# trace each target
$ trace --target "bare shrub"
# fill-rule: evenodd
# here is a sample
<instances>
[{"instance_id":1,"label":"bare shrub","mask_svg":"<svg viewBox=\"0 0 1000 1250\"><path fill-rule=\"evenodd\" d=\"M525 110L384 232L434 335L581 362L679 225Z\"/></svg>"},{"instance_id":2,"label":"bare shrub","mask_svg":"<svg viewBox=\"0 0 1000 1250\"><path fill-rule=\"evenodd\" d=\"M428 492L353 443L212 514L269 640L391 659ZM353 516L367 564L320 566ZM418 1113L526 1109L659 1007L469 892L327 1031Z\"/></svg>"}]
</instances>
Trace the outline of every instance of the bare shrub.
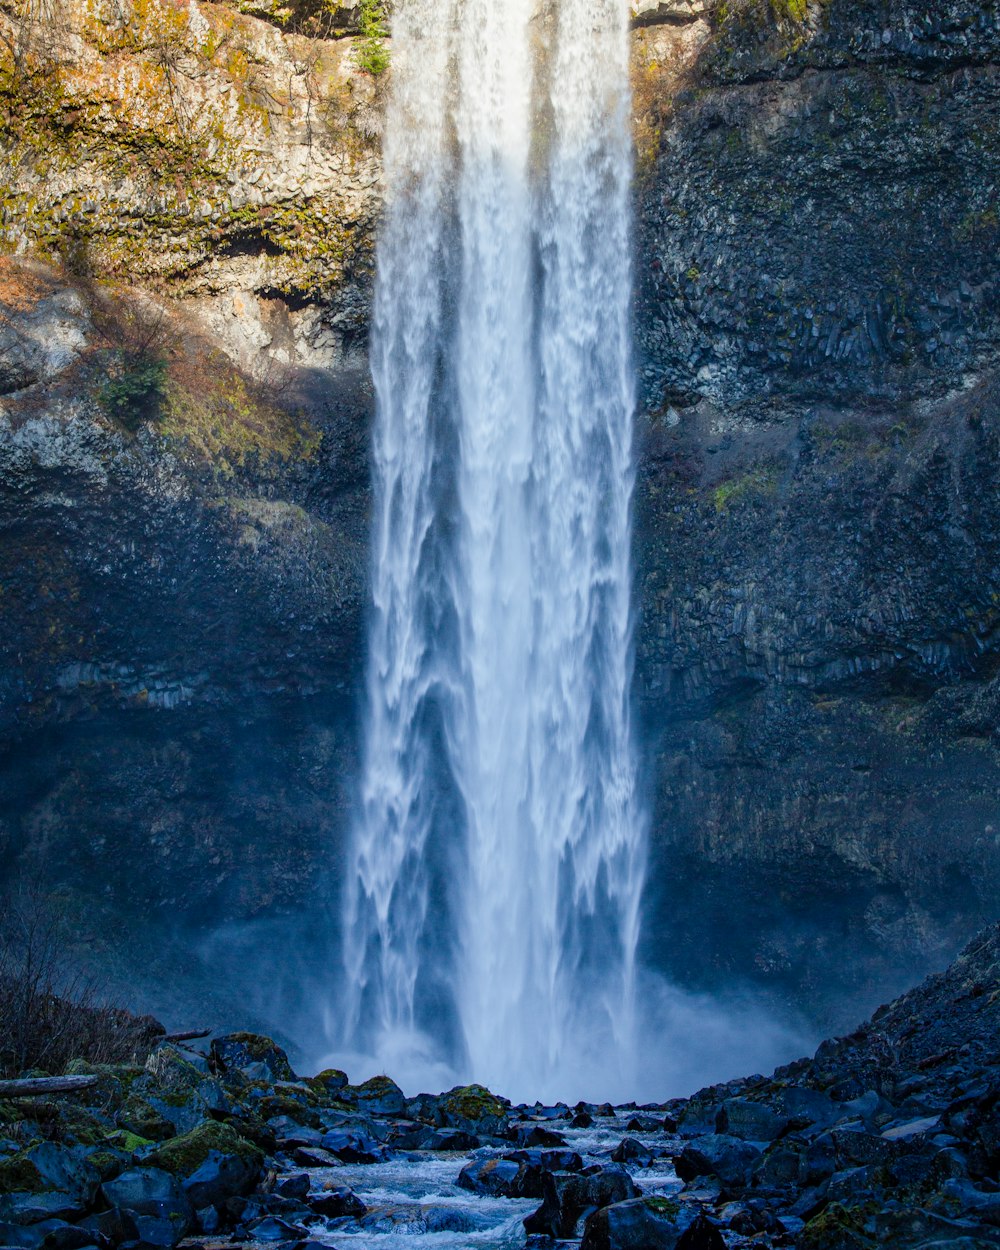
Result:
<instances>
[{"instance_id":1,"label":"bare shrub","mask_svg":"<svg viewBox=\"0 0 1000 1250\"><path fill-rule=\"evenodd\" d=\"M71 1060L80 1058L93 1063L125 1062L134 1059L143 1060L164 1029L150 1017L139 1017L107 998L106 988L74 960L68 925L57 903L33 887L22 887L0 901L0 1074L11 1077L33 1069L60 1074Z\"/></svg>"}]
</instances>

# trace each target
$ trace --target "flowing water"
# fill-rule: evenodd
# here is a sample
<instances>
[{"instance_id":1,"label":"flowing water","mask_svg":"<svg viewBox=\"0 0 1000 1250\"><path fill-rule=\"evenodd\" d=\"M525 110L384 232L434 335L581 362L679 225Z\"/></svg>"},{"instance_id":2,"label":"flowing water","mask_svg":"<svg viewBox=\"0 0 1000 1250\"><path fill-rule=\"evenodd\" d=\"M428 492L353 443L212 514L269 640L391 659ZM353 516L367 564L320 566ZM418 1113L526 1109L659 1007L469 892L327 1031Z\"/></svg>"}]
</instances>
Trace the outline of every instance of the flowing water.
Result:
<instances>
[{"instance_id":1,"label":"flowing water","mask_svg":"<svg viewBox=\"0 0 1000 1250\"><path fill-rule=\"evenodd\" d=\"M634 970L643 872L643 837L630 732L629 541L632 387L628 341L630 160L625 0L432 0L399 0L393 20L393 82L385 145L387 208L379 246L372 363L378 410L374 441L376 516L365 751L360 804L345 897L346 1048L407 1083L440 1085L448 1074L481 1081L510 1096L627 1096L632 1082Z\"/></svg>"},{"instance_id":2,"label":"flowing water","mask_svg":"<svg viewBox=\"0 0 1000 1250\"><path fill-rule=\"evenodd\" d=\"M315 1190L321 1190L324 1184L350 1187L370 1210L360 1221L350 1218L331 1221L327 1230L317 1226L310 1229L310 1238L354 1250L412 1250L416 1236L423 1250L521 1250L525 1243L524 1218L539 1207L539 1200L482 1196L456 1185L460 1171L471 1159L497 1156L498 1149L482 1148L469 1155L439 1154L417 1151L398 1154L382 1164L349 1165L311 1173ZM627 1135L651 1149L655 1157L640 1164L632 1162L625 1167L645 1196L673 1197L681 1188L661 1133L632 1132ZM557 1127L570 1149L579 1153L585 1165L608 1166L612 1150L622 1139L629 1113L625 1110L617 1120L600 1119L588 1130L572 1130L561 1122Z\"/></svg>"}]
</instances>

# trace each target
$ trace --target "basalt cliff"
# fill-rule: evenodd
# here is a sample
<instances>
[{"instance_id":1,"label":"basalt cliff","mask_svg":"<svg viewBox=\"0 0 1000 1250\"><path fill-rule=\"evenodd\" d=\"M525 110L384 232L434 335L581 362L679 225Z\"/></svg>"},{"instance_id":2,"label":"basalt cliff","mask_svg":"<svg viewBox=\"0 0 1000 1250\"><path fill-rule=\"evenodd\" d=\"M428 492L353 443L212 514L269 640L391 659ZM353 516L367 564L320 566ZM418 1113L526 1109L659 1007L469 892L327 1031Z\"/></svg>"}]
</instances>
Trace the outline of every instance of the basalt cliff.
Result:
<instances>
[{"instance_id":1,"label":"basalt cliff","mask_svg":"<svg viewBox=\"0 0 1000 1250\"><path fill-rule=\"evenodd\" d=\"M637 372L636 691L652 817L645 959L695 989L750 982L834 1029L953 953L995 913L1000 890L1000 261L1000 11L988 0L646 0L634 6L635 334ZM165 983L198 952L209 985L224 947L282 967L321 954L353 800L368 568L370 387L365 356L381 193L379 141L392 53L365 26L362 8L159 0L0 0L0 815L1 870L57 886L114 965Z\"/></svg>"}]
</instances>

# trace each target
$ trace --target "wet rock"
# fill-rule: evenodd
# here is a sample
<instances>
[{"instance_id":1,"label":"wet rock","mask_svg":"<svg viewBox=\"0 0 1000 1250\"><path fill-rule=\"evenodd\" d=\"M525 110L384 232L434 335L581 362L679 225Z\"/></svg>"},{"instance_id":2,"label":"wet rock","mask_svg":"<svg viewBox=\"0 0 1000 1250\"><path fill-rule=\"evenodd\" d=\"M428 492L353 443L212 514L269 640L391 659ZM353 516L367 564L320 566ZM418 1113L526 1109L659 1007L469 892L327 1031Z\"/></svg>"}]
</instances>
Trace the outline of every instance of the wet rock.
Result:
<instances>
[{"instance_id":1,"label":"wet rock","mask_svg":"<svg viewBox=\"0 0 1000 1250\"><path fill-rule=\"evenodd\" d=\"M546 1171L580 1171L583 1167L583 1159L575 1150L554 1148L550 1149L531 1148L508 1151L504 1153L503 1158L517 1162Z\"/></svg>"},{"instance_id":2,"label":"wet rock","mask_svg":"<svg viewBox=\"0 0 1000 1250\"><path fill-rule=\"evenodd\" d=\"M365 1214L368 1209L364 1202L349 1188L344 1186L339 1186L324 1190L322 1194L309 1196L309 1205L314 1212L327 1218L338 1218L346 1216L359 1217Z\"/></svg>"},{"instance_id":3,"label":"wet rock","mask_svg":"<svg viewBox=\"0 0 1000 1250\"><path fill-rule=\"evenodd\" d=\"M304 1200L309 1195L311 1184L309 1176L303 1173L282 1177L275 1186L275 1192L284 1197L300 1200Z\"/></svg>"},{"instance_id":4,"label":"wet rock","mask_svg":"<svg viewBox=\"0 0 1000 1250\"><path fill-rule=\"evenodd\" d=\"M661 1131L663 1127L663 1120L649 1116L634 1116L626 1123L626 1132L631 1133L651 1133Z\"/></svg>"},{"instance_id":5,"label":"wet rock","mask_svg":"<svg viewBox=\"0 0 1000 1250\"><path fill-rule=\"evenodd\" d=\"M632 1138L624 1138L612 1151L611 1158L613 1163L642 1162L650 1162L654 1157L653 1152L640 1142Z\"/></svg>"},{"instance_id":6,"label":"wet rock","mask_svg":"<svg viewBox=\"0 0 1000 1250\"><path fill-rule=\"evenodd\" d=\"M545 1172L542 1176L542 1205L523 1221L526 1232L531 1235L542 1234L557 1238L572 1238L578 1235L577 1228L583 1215L595 1209L626 1201L639 1195L639 1191L626 1171L617 1165L594 1170L591 1174L556 1173Z\"/></svg>"},{"instance_id":7,"label":"wet rock","mask_svg":"<svg viewBox=\"0 0 1000 1250\"><path fill-rule=\"evenodd\" d=\"M276 1145L281 1149L286 1151L298 1146L317 1147L322 1143L323 1131L301 1124L287 1114L268 1119L267 1124L274 1134Z\"/></svg>"},{"instance_id":8,"label":"wet rock","mask_svg":"<svg viewBox=\"0 0 1000 1250\"><path fill-rule=\"evenodd\" d=\"M112 1242L93 1229L86 1229L79 1225L66 1224L47 1230L42 1244L42 1250L83 1250L87 1247L95 1247L101 1250L108 1250Z\"/></svg>"},{"instance_id":9,"label":"wet rock","mask_svg":"<svg viewBox=\"0 0 1000 1250\"><path fill-rule=\"evenodd\" d=\"M322 1139L322 1149L332 1155L339 1161L345 1163L375 1163L386 1157L386 1151L375 1139L362 1133L342 1130L334 1130L325 1134ZM300 1150L295 1153L296 1161L301 1161L306 1152Z\"/></svg>"},{"instance_id":10,"label":"wet rock","mask_svg":"<svg viewBox=\"0 0 1000 1250\"><path fill-rule=\"evenodd\" d=\"M433 1233L473 1233L481 1230L486 1222L481 1214L466 1208L456 1208L432 1203L422 1204L413 1203L392 1205L373 1208L359 1220L359 1228L371 1233L415 1235Z\"/></svg>"},{"instance_id":11,"label":"wet rock","mask_svg":"<svg viewBox=\"0 0 1000 1250\"><path fill-rule=\"evenodd\" d=\"M559 1133L538 1124L526 1123L518 1123L510 1126L507 1131L507 1136L522 1148L545 1147L557 1147L567 1145L566 1139Z\"/></svg>"},{"instance_id":12,"label":"wet rock","mask_svg":"<svg viewBox=\"0 0 1000 1250\"><path fill-rule=\"evenodd\" d=\"M292 1156L295 1163L299 1166L307 1168L325 1168L342 1166L345 1161L341 1159L339 1155L329 1150L312 1147L300 1147L295 1149ZM367 1158L363 1161L375 1161Z\"/></svg>"},{"instance_id":13,"label":"wet rock","mask_svg":"<svg viewBox=\"0 0 1000 1250\"><path fill-rule=\"evenodd\" d=\"M425 1148L427 1143L434 1135L434 1130L428 1125L410 1121L396 1123L392 1124L387 1140L394 1149L407 1150L417 1150Z\"/></svg>"},{"instance_id":14,"label":"wet rock","mask_svg":"<svg viewBox=\"0 0 1000 1250\"><path fill-rule=\"evenodd\" d=\"M677 1240L675 1250L728 1250L726 1242L717 1226L703 1214L698 1214L692 1222Z\"/></svg>"},{"instance_id":15,"label":"wet rock","mask_svg":"<svg viewBox=\"0 0 1000 1250\"><path fill-rule=\"evenodd\" d=\"M523 1195L521 1188L526 1170L525 1164L510 1158L489 1158L473 1160L461 1170L456 1182L458 1186L476 1193L497 1197L537 1196L530 1194ZM539 1175L538 1182L538 1197L541 1197L541 1180Z\"/></svg>"},{"instance_id":16,"label":"wet rock","mask_svg":"<svg viewBox=\"0 0 1000 1250\"><path fill-rule=\"evenodd\" d=\"M291 1240L297 1240L306 1236L307 1231L304 1227L272 1215L268 1215L252 1221L246 1225L247 1234L251 1240L266 1242L281 1242Z\"/></svg>"},{"instance_id":17,"label":"wet rock","mask_svg":"<svg viewBox=\"0 0 1000 1250\"><path fill-rule=\"evenodd\" d=\"M457 1128L443 1128L435 1131L427 1138L423 1145L424 1149L432 1151L445 1151L466 1152L477 1149L481 1144L480 1139L471 1133Z\"/></svg>"},{"instance_id":18,"label":"wet rock","mask_svg":"<svg viewBox=\"0 0 1000 1250\"><path fill-rule=\"evenodd\" d=\"M580 1250L675 1250L681 1236L691 1223L695 1214L688 1205L667 1199L655 1198L639 1198L606 1206L589 1215L585 1221Z\"/></svg>"}]
</instances>

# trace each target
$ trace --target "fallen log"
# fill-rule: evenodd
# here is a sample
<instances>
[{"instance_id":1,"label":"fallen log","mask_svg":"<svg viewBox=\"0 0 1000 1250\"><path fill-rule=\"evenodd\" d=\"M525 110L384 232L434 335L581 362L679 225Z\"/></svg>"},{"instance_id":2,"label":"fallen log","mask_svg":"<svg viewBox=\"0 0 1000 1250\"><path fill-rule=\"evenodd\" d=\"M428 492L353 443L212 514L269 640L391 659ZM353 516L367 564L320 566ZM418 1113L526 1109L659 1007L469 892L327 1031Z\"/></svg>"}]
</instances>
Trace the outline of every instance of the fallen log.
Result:
<instances>
[{"instance_id":1,"label":"fallen log","mask_svg":"<svg viewBox=\"0 0 1000 1250\"><path fill-rule=\"evenodd\" d=\"M79 1075L75 1076L40 1077L6 1080L0 1080L0 1098L17 1097L30 1097L58 1093L74 1092L95 1085L99 1079L96 1075Z\"/></svg>"},{"instance_id":2,"label":"fallen log","mask_svg":"<svg viewBox=\"0 0 1000 1250\"><path fill-rule=\"evenodd\" d=\"M165 1034L162 1040L166 1042L180 1042L199 1039L210 1036L213 1030L209 1028L176 1032Z\"/></svg>"}]
</instances>

